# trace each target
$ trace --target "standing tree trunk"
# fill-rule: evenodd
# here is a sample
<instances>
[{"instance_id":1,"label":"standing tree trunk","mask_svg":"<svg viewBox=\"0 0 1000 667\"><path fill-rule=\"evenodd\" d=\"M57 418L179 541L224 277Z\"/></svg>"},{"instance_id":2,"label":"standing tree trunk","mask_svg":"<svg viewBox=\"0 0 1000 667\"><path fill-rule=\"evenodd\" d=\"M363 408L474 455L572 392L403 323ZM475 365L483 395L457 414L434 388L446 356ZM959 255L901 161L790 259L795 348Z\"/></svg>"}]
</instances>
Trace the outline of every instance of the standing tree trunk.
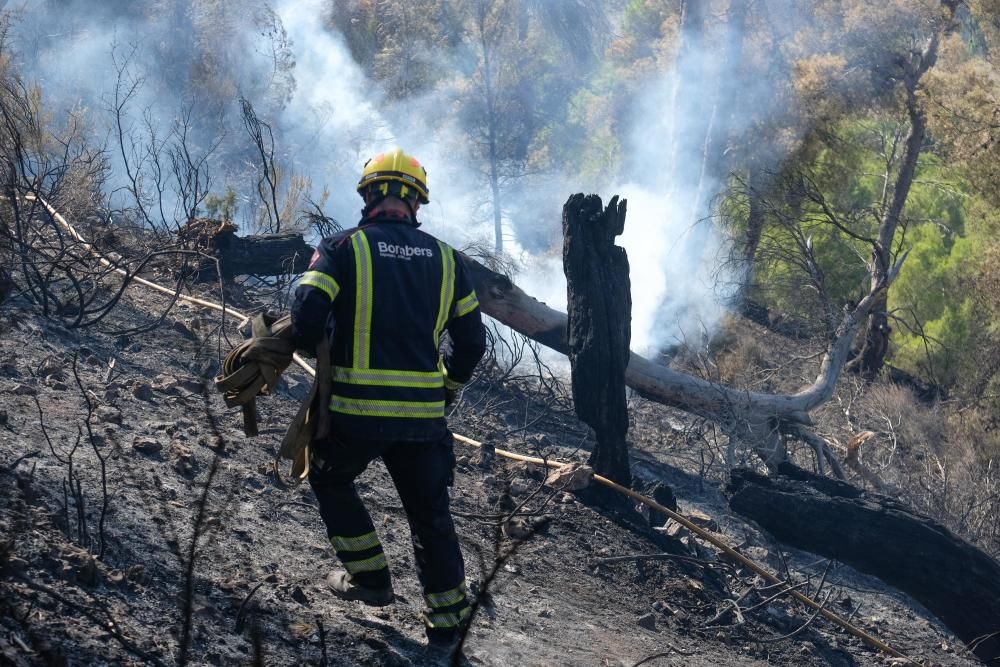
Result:
<instances>
[{"instance_id":1,"label":"standing tree trunk","mask_svg":"<svg viewBox=\"0 0 1000 667\"><path fill-rule=\"evenodd\" d=\"M599 196L577 194L570 197L563 209L564 267L568 285L568 354L572 369L572 390L577 416L595 430L596 443L589 462L596 472L626 486L630 485L631 477L627 442L628 418L625 391L625 373L629 358L631 307L629 265L625 250L615 244L615 238L624 231L626 203L614 196L605 210Z\"/></svg>"},{"instance_id":2,"label":"standing tree trunk","mask_svg":"<svg viewBox=\"0 0 1000 667\"><path fill-rule=\"evenodd\" d=\"M956 14L959 2L955 0L941 0L946 13L943 21L933 34L924 49L902 63L902 80L904 87L906 107L910 128L906 138L899 171L892 189L891 199L881 212L877 241L873 249L870 274L872 290L883 284L894 261L893 244L916 173L919 158L926 138L927 120L918 92L924 75L936 64L941 37L951 33L957 25ZM889 347L890 326L888 314L887 295L884 291L867 322L862 347L848 367L867 378L873 378L882 370Z\"/></svg>"}]
</instances>

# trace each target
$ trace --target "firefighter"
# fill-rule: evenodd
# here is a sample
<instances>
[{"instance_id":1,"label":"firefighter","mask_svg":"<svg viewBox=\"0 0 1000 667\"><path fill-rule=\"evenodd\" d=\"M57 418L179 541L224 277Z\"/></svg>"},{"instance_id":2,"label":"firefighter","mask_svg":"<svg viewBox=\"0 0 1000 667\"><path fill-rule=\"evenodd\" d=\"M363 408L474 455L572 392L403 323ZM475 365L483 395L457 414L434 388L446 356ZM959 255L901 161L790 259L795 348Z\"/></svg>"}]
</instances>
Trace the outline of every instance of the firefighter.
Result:
<instances>
[{"instance_id":1,"label":"firefighter","mask_svg":"<svg viewBox=\"0 0 1000 667\"><path fill-rule=\"evenodd\" d=\"M445 408L472 373L485 351L485 334L477 298L464 263L451 247L419 229L417 211L429 202L426 171L416 159L397 149L376 155L365 164L357 189L365 203L358 226L322 240L296 290L292 314L293 335L298 349L313 350L327 332L332 348L331 436L313 443L310 479L330 541L343 567L326 578L335 596L376 606L388 605L395 599L386 554L369 514L355 490L354 479L377 457L382 459L396 487L410 525L418 575L427 605L423 617L430 645L451 646L470 612L463 560L449 508L448 487L453 481L453 441L445 419ZM442 354L442 335L447 331L451 344Z\"/></svg>"}]
</instances>

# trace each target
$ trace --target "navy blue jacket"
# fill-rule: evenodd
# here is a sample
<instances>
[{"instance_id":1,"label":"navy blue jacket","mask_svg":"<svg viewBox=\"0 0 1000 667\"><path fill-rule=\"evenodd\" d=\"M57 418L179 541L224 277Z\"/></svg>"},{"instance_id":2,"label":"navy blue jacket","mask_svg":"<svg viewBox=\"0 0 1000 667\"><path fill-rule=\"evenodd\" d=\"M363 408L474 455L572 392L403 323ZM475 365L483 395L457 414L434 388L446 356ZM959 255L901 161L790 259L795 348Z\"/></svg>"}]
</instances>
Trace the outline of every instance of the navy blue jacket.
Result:
<instances>
[{"instance_id":1,"label":"navy blue jacket","mask_svg":"<svg viewBox=\"0 0 1000 667\"><path fill-rule=\"evenodd\" d=\"M293 332L298 349L314 351L325 330L331 335L333 376L331 407L333 434L352 439L404 441L431 441L445 437L447 429L444 417L445 388L456 389L469 380L485 349L485 334L478 301L464 262L451 247L417 228L407 219L382 216L362 221L357 228L323 239L297 287L291 315ZM451 340L450 350L442 352L441 337L446 330Z\"/></svg>"}]
</instances>

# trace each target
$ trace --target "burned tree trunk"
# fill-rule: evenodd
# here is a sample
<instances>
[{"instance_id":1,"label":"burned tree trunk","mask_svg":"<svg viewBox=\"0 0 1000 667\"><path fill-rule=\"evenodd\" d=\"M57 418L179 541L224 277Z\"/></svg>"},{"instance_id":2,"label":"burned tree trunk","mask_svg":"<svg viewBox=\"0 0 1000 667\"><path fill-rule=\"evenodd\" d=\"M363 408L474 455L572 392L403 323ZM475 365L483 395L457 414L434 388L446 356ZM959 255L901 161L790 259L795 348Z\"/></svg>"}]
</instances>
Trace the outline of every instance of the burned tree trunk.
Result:
<instances>
[{"instance_id":1,"label":"burned tree trunk","mask_svg":"<svg viewBox=\"0 0 1000 667\"><path fill-rule=\"evenodd\" d=\"M226 228L217 233L190 240L196 247L217 258L224 279L242 275L278 276L302 273L307 268L313 249L300 234L277 234L241 237L235 234L235 228ZM217 277L214 262L205 262L198 268L197 277L199 281L215 281Z\"/></svg>"},{"instance_id":2,"label":"burned tree trunk","mask_svg":"<svg viewBox=\"0 0 1000 667\"><path fill-rule=\"evenodd\" d=\"M785 464L779 477L764 477L745 470L734 473L728 489L730 507L759 524L781 542L851 565L855 569L876 576L919 601L972 649L985 662L1000 660L1000 563L930 519L912 513L902 505L886 497L869 495L850 485L814 475Z\"/></svg>"},{"instance_id":3,"label":"burned tree trunk","mask_svg":"<svg viewBox=\"0 0 1000 667\"><path fill-rule=\"evenodd\" d=\"M295 274L306 271L313 249L300 234L281 234L243 237L233 237L227 245L216 249L216 253L219 257L224 277L230 277L240 275L262 275L273 276Z\"/></svg>"},{"instance_id":4,"label":"burned tree trunk","mask_svg":"<svg viewBox=\"0 0 1000 667\"><path fill-rule=\"evenodd\" d=\"M605 210L599 196L577 194L570 197L563 209L564 263L568 293L568 354L572 369L572 390L577 416L595 430L596 442L589 462L595 471L627 487L631 481L627 441L628 417L625 392L625 373L629 358L631 303L628 259L624 249L615 244L615 238L624 231L626 203L614 196Z\"/></svg>"}]
</instances>

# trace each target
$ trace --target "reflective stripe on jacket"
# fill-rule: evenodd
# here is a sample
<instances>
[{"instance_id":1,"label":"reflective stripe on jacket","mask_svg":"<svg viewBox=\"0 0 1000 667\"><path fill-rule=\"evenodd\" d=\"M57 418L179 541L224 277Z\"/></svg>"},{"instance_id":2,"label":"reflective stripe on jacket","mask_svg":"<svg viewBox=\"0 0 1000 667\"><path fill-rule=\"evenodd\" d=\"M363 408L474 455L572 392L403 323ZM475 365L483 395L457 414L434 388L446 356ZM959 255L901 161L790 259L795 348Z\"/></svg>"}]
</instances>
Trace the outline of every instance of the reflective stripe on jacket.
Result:
<instances>
[{"instance_id":1,"label":"reflective stripe on jacket","mask_svg":"<svg viewBox=\"0 0 1000 667\"><path fill-rule=\"evenodd\" d=\"M379 217L322 241L296 290L291 320L300 349L314 349L326 325L332 327L333 388L330 404L333 432L348 437L381 440L434 440L444 435L445 386L452 390L468 380L486 347L478 300L464 264L452 248L402 219ZM442 335L447 330L452 344L448 354L439 353Z\"/></svg>"}]
</instances>

